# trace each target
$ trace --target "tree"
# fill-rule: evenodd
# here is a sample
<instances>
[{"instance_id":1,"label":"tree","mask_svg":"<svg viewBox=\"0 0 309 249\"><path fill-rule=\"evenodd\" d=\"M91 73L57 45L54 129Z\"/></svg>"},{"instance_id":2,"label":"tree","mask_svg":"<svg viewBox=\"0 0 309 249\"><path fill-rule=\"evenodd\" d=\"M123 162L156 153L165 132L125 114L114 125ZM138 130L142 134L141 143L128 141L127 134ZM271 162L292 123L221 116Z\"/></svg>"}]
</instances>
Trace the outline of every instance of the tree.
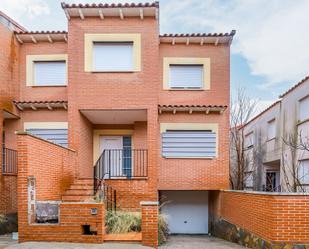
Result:
<instances>
[{"instance_id":1,"label":"tree","mask_svg":"<svg viewBox=\"0 0 309 249\"><path fill-rule=\"evenodd\" d=\"M252 163L249 158L246 154L247 149L245 146L244 141L245 137L244 130L244 125L248 123L249 120L255 112L256 108L257 101L248 96L246 90L243 88L238 88L235 99L231 101L231 111L230 116L231 128L230 132L231 136L230 146L230 150L233 160L230 160L231 163L230 168L230 178L231 188L239 190L244 189L245 182L248 177L252 177L253 171L250 167L252 167ZM251 175L245 173L247 172L251 172Z\"/></svg>"}]
</instances>

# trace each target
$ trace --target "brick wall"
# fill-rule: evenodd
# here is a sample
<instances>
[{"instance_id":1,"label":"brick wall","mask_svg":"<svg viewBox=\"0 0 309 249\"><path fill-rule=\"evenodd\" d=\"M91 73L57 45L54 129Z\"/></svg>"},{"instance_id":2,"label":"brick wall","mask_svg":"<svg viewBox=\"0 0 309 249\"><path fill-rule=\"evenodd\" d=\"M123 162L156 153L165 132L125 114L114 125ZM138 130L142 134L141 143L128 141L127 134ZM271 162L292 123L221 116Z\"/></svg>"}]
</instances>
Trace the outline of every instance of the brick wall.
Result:
<instances>
[{"instance_id":1,"label":"brick wall","mask_svg":"<svg viewBox=\"0 0 309 249\"><path fill-rule=\"evenodd\" d=\"M27 194L24 192L27 187L27 179L30 175L36 178L36 192L37 200L43 201L46 200L61 200L61 195L70 185L73 181L76 173L76 153L73 151L38 138L28 135L18 135L17 141L18 155L18 194L20 203L19 204L19 210L22 209L21 204L27 198Z\"/></svg>"},{"instance_id":2,"label":"brick wall","mask_svg":"<svg viewBox=\"0 0 309 249\"><path fill-rule=\"evenodd\" d=\"M17 176L15 175L6 175L8 176L4 176L0 177L0 205L0 213L6 214L15 213L17 212Z\"/></svg>"},{"instance_id":3,"label":"brick wall","mask_svg":"<svg viewBox=\"0 0 309 249\"><path fill-rule=\"evenodd\" d=\"M227 110L224 114L212 114L208 115L202 114L183 114L179 113L173 114L164 114L159 116L159 123L218 123L218 157L213 159L182 159L164 158L159 155L158 186L159 190L204 190L229 189L229 127L228 125L229 115ZM161 135L158 130L158 142L161 143Z\"/></svg>"},{"instance_id":4,"label":"brick wall","mask_svg":"<svg viewBox=\"0 0 309 249\"><path fill-rule=\"evenodd\" d=\"M238 192L228 191L226 192L221 192L221 217L231 223L251 232L264 240L272 243L285 244L309 244L309 235L308 231L309 227L309 195L305 194L275 194L248 192Z\"/></svg>"},{"instance_id":5,"label":"brick wall","mask_svg":"<svg viewBox=\"0 0 309 249\"><path fill-rule=\"evenodd\" d=\"M104 204L100 203L60 203L60 220L59 224L48 225L46 224L37 224L29 225L27 222L27 217L19 217L19 242L32 241L53 241L64 242L87 243L103 243L105 230L104 229L104 215L105 211ZM90 225L90 230L98 233L95 235L83 235L82 225ZM92 216L91 212L92 207L97 209L97 214Z\"/></svg>"},{"instance_id":6,"label":"brick wall","mask_svg":"<svg viewBox=\"0 0 309 249\"><path fill-rule=\"evenodd\" d=\"M142 212L142 245L157 248L158 246L158 217L159 211L157 202L141 202Z\"/></svg>"}]
</instances>

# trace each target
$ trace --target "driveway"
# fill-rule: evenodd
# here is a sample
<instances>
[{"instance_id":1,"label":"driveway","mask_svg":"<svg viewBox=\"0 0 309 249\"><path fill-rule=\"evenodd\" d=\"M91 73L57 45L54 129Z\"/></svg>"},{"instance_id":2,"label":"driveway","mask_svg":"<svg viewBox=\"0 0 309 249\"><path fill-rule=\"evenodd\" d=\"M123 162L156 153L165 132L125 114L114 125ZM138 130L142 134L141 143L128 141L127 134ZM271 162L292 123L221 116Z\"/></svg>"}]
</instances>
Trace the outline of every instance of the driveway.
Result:
<instances>
[{"instance_id":1,"label":"driveway","mask_svg":"<svg viewBox=\"0 0 309 249\"><path fill-rule=\"evenodd\" d=\"M40 249L44 248L53 249L151 249L151 248L142 246L138 244L122 244L115 243L93 244L62 243L54 242L27 242L18 244L16 241L11 240L10 236L0 236L0 249ZM245 249L242 246L213 237L207 236L180 235L178 236L170 236L169 241L164 245L159 247L159 249L234 249Z\"/></svg>"},{"instance_id":2,"label":"driveway","mask_svg":"<svg viewBox=\"0 0 309 249\"><path fill-rule=\"evenodd\" d=\"M242 249L246 248L237 244L226 241L218 238L205 235L173 235L175 236L170 236L168 242L164 245L158 248L163 249L234 249Z\"/></svg>"}]
</instances>

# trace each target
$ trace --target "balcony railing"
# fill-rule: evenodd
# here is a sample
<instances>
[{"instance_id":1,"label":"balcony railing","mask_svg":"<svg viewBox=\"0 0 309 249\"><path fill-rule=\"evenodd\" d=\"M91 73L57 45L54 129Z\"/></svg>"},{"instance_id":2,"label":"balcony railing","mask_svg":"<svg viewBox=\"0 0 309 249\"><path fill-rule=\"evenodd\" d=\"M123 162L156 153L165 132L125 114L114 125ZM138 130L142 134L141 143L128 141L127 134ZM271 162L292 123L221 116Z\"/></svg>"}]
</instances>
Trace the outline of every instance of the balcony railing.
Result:
<instances>
[{"instance_id":1,"label":"balcony railing","mask_svg":"<svg viewBox=\"0 0 309 249\"><path fill-rule=\"evenodd\" d=\"M7 148L3 146L2 149L2 174L5 175L17 175L17 151L12 149Z\"/></svg>"},{"instance_id":2,"label":"balcony railing","mask_svg":"<svg viewBox=\"0 0 309 249\"><path fill-rule=\"evenodd\" d=\"M142 178L147 177L148 173L148 150L144 149L107 149L102 152L94 167L94 176L95 184L94 182L95 192L96 192L104 179L123 179Z\"/></svg>"}]
</instances>

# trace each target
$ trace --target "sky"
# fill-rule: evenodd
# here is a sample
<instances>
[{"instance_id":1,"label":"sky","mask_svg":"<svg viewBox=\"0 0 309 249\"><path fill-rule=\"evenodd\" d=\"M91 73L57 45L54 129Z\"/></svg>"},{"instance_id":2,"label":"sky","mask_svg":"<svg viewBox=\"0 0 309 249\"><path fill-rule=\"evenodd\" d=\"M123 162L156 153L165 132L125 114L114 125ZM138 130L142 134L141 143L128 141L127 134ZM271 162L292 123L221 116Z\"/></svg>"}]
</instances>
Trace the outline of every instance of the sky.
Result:
<instances>
[{"instance_id":1,"label":"sky","mask_svg":"<svg viewBox=\"0 0 309 249\"><path fill-rule=\"evenodd\" d=\"M265 109L282 93L309 74L309 0L160 0L160 33L197 33L220 32L229 32L233 29L237 31L231 49L231 91L233 97L238 88L245 88L249 96L258 100L258 111ZM67 21L61 6L61 0L1 0L0 10L8 15L29 30L67 30ZM101 2L112 3L137 2L128 0L66 0L65 3L97 3Z\"/></svg>"}]
</instances>

